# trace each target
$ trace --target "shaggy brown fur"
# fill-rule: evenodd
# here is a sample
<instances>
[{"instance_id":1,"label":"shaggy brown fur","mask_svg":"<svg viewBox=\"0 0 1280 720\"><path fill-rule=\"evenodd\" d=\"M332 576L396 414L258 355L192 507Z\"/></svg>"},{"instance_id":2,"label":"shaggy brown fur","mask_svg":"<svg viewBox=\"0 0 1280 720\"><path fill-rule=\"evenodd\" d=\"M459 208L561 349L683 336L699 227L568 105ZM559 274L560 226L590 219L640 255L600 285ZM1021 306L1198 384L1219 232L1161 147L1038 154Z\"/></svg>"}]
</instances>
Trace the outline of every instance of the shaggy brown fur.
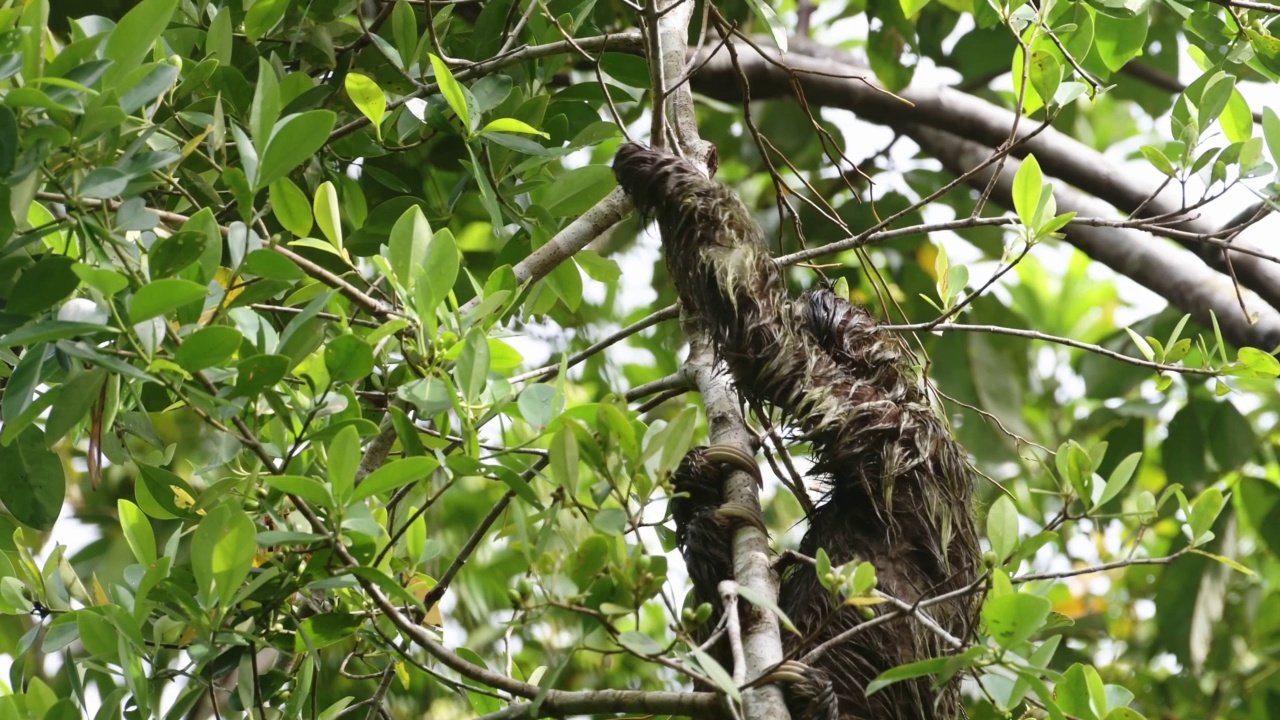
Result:
<instances>
[{"instance_id":1,"label":"shaggy brown fur","mask_svg":"<svg viewBox=\"0 0 1280 720\"><path fill-rule=\"evenodd\" d=\"M821 546L836 564L866 560L875 564L881 590L909 602L959 589L976 579L979 551L972 516L972 469L932 404L911 353L896 336L878 331L871 315L826 290L812 290L793 300L750 212L730 189L707 178L688 162L666 153L629 144L620 147L613 166L619 182L645 216L656 218L664 243L666 261L683 307L706 322L718 352L747 400L772 404L812 446L813 476L822 483L823 495L811 517L800 551L812 557ZM832 717L825 693L835 690L841 720L918 720L962 717L956 683L935 692L928 678L894 684L867 698L862 689L882 671L905 663L946 654L949 648L919 623L906 618L860 633L818 661L808 679L789 690L789 704L796 720ZM673 512L698 601L715 602L715 582L731 575L727 527L712 511L721 503L718 472L695 451L677 474L676 491L690 493L673 501ZM802 632L817 644L863 621L855 610L837 604L807 563L786 567L778 603ZM974 615L974 601L964 598L929 607L930 615L954 636L966 637ZM784 638L789 657L803 656L802 638Z\"/></svg>"}]
</instances>

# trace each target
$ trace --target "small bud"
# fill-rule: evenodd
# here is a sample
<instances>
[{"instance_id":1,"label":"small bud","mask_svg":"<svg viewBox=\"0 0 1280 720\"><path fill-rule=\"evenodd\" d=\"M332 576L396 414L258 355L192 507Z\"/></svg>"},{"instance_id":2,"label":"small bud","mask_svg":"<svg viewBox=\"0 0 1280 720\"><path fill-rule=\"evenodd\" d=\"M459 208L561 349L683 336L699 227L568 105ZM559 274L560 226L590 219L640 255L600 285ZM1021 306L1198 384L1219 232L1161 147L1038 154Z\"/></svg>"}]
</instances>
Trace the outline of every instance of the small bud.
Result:
<instances>
[{"instance_id":1,"label":"small bud","mask_svg":"<svg viewBox=\"0 0 1280 720\"><path fill-rule=\"evenodd\" d=\"M695 615L695 620L697 624L705 623L711 616L713 612L713 606L709 603L701 603L697 609Z\"/></svg>"}]
</instances>

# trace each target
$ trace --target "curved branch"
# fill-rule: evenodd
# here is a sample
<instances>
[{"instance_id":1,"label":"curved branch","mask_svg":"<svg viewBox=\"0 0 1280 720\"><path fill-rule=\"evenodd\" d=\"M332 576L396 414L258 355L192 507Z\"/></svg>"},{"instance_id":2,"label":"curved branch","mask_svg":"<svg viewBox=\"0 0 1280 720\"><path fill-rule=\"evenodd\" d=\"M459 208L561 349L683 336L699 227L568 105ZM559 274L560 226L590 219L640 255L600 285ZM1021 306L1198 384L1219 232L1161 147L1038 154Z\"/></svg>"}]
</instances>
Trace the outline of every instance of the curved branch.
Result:
<instances>
[{"instance_id":1,"label":"curved branch","mask_svg":"<svg viewBox=\"0 0 1280 720\"><path fill-rule=\"evenodd\" d=\"M514 265L513 269L517 282L521 285L541 279L574 254L626 217L634 207L629 198L620 189L616 188L594 206L573 221L545 244ZM479 303L481 298L477 296L460 307L460 315L465 315Z\"/></svg>"},{"instance_id":2,"label":"curved branch","mask_svg":"<svg viewBox=\"0 0 1280 720\"><path fill-rule=\"evenodd\" d=\"M698 91L727 102L740 98L735 79L740 71L750 82L754 99L792 95L800 87L810 103L852 110L863 120L893 126L915 124L940 129L993 149L1009 143L1016 114L979 98L948 87L915 84L893 96L871 83L872 72L845 52L797 38L785 57L768 47L739 48L736 68L726 52L713 55L692 79ZM1022 124L1014 139L1021 142L1014 154L1034 154L1047 175L1054 176L1124 211L1143 217L1182 217L1170 226L1193 235L1215 235L1218 224L1197 216L1187 217L1175 192L1160 193L1161 179L1118 166L1101 153L1050 127L1030 138L1033 129ZM1280 266L1238 251L1202 243L1185 235L1174 238L1219 273L1229 272L1226 254L1240 282L1274 307L1280 307Z\"/></svg>"},{"instance_id":3,"label":"curved branch","mask_svg":"<svg viewBox=\"0 0 1280 720\"><path fill-rule=\"evenodd\" d=\"M1270 352L1280 343L1280 312L1248 294L1244 299L1257 320L1252 322L1240 312L1228 278L1212 270L1193 255L1136 230L1079 225L1066 228L1065 239L1091 257L1159 294L1171 304L1187 312L1204 327L1211 327L1215 316L1227 340L1235 345L1256 347ZM932 128L907 124L902 128L923 150L939 160L951 172L960 173L986 158L990 151L980 145ZM1103 203L1058 181L1051 181L1060 212L1077 212L1088 215L1103 215L1108 211ZM1020 163L1010 159L997 178L993 199L1011 208L1013 179ZM989 167L975 175L970 182L981 189L991 177Z\"/></svg>"},{"instance_id":4,"label":"curved branch","mask_svg":"<svg viewBox=\"0 0 1280 720\"><path fill-rule=\"evenodd\" d=\"M730 445L754 457L754 438L746 426L727 374L716 372L716 357L707 328L692 316L682 317L691 350L685 369L702 395L712 445ZM779 619L766 609L750 605L739 608L745 666L735 668L735 676L754 681L784 659ZM744 522L734 530L732 540L733 578L739 584L777 603L780 582L770 563L767 532ZM694 5L691 0L652 0L664 14L657 22L664 77L679 78L687 73L688 33ZM667 97L671 111L671 127L679 141L676 152L688 152L703 168L715 149L699 135L691 88L686 82L668 90ZM790 716L780 686L774 683L742 691L745 720L787 720ZM724 488L724 500L759 510L759 494L754 477L739 469L728 476ZM662 114L667 108L660 103L653 111ZM656 145L662 145L662 138L653 138Z\"/></svg>"}]
</instances>

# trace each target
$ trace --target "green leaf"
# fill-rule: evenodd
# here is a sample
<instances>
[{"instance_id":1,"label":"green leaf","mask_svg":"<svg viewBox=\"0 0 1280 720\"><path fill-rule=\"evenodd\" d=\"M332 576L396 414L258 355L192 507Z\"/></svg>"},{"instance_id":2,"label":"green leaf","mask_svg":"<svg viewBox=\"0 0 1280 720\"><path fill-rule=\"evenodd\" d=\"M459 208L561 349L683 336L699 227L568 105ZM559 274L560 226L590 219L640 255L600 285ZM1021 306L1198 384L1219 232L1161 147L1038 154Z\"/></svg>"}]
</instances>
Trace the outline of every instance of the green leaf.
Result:
<instances>
[{"instance_id":1,"label":"green leaf","mask_svg":"<svg viewBox=\"0 0 1280 720\"><path fill-rule=\"evenodd\" d=\"M230 326L210 326L198 330L187 338L175 353L175 361L188 372L195 373L206 368L218 366L232 357L241 345L243 338L239 330Z\"/></svg>"},{"instance_id":2,"label":"green leaf","mask_svg":"<svg viewBox=\"0 0 1280 720\"><path fill-rule=\"evenodd\" d=\"M94 368L74 375L62 386L62 391L54 403L45 425L46 444L51 447L64 437L86 416L94 402L98 400L103 385L108 374L103 368Z\"/></svg>"},{"instance_id":3,"label":"green leaf","mask_svg":"<svg viewBox=\"0 0 1280 720\"><path fill-rule=\"evenodd\" d=\"M1257 438L1249 421L1231 402L1220 402L1216 407L1207 425L1214 430L1208 434L1209 449L1220 471L1226 472L1237 469L1249 461L1257 451L1258 445Z\"/></svg>"},{"instance_id":4,"label":"green leaf","mask_svg":"<svg viewBox=\"0 0 1280 720\"><path fill-rule=\"evenodd\" d=\"M329 342L324 349L325 366L334 382L353 382L367 377L374 369L373 349L364 341L353 335L342 335Z\"/></svg>"},{"instance_id":5,"label":"green leaf","mask_svg":"<svg viewBox=\"0 0 1280 720\"><path fill-rule=\"evenodd\" d=\"M522 121L512 118L499 118L490 122L481 129L478 134L482 134L494 132L507 133L516 133L537 135L549 139L550 135L533 127Z\"/></svg>"},{"instance_id":6,"label":"green leaf","mask_svg":"<svg viewBox=\"0 0 1280 720\"><path fill-rule=\"evenodd\" d=\"M1219 121L1225 135L1230 143L1245 142L1252 138L1253 126L1253 116L1246 99L1240 91L1233 87L1230 97L1219 117Z\"/></svg>"},{"instance_id":7,"label":"green leaf","mask_svg":"<svg viewBox=\"0 0 1280 720\"><path fill-rule=\"evenodd\" d=\"M289 6L289 0L256 0L245 15L244 26L245 33L250 43L255 43L264 35L272 30L283 18Z\"/></svg>"},{"instance_id":8,"label":"green leaf","mask_svg":"<svg viewBox=\"0 0 1280 720\"><path fill-rule=\"evenodd\" d=\"M416 15L412 7L407 0L397 0L391 17L392 32L395 42L395 46L401 59L403 68L410 69L417 59L418 41L418 23Z\"/></svg>"},{"instance_id":9,"label":"green leaf","mask_svg":"<svg viewBox=\"0 0 1280 720\"><path fill-rule=\"evenodd\" d=\"M783 629L796 634L801 634L794 624L781 608L767 596L746 585L739 585L738 590L739 596L757 607L768 611L777 617Z\"/></svg>"},{"instance_id":10,"label":"green leaf","mask_svg":"<svg viewBox=\"0 0 1280 720\"><path fill-rule=\"evenodd\" d=\"M174 275L199 260L205 252L209 239L201 232L181 231L166 238L158 239L151 247L147 255L151 279L157 279Z\"/></svg>"},{"instance_id":11,"label":"green leaf","mask_svg":"<svg viewBox=\"0 0 1280 720\"><path fill-rule=\"evenodd\" d=\"M251 252L246 256L241 268L243 273L267 279L290 282L303 279L307 276L292 260L272 250L263 248Z\"/></svg>"},{"instance_id":12,"label":"green leaf","mask_svg":"<svg viewBox=\"0 0 1280 720\"><path fill-rule=\"evenodd\" d=\"M408 208L397 220L390 233L387 252L387 258L395 278L406 291L413 293L414 267L428 267L428 252L433 239L430 226L420 207L415 204ZM420 308L419 312L428 312L428 309ZM449 280L448 286L452 288L453 280ZM456 250L454 256L456 262Z\"/></svg>"},{"instance_id":13,"label":"green leaf","mask_svg":"<svg viewBox=\"0 0 1280 720\"><path fill-rule=\"evenodd\" d=\"M0 395L0 414L10 435L18 430L14 425L32 403L37 389L41 383L48 354L46 345L29 346L13 368L4 388L4 393ZM28 418L25 423L29 424L35 418Z\"/></svg>"},{"instance_id":14,"label":"green leaf","mask_svg":"<svg viewBox=\"0 0 1280 720\"><path fill-rule=\"evenodd\" d=\"M265 57L259 57L258 78L250 110L249 127L251 136L259 153L264 149L271 131L279 118L280 109L280 97L279 82L274 69ZM250 15L262 5L269 4L275 0L258 0L250 11Z\"/></svg>"},{"instance_id":15,"label":"green leaf","mask_svg":"<svg viewBox=\"0 0 1280 720\"><path fill-rule=\"evenodd\" d=\"M554 415L554 408L553 403L557 394L554 386L542 383L526 386L520 394L517 403L522 419L537 431L540 431L549 424Z\"/></svg>"},{"instance_id":16,"label":"green leaf","mask_svg":"<svg viewBox=\"0 0 1280 720\"><path fill-rule=\"evenodd\" d=\"M266 476L264 479L267 485L284 493L297 496L309 503L321 508L330 508L334 506L334 500L328 488L321 482L313 478L302 476L282 475L280 476Z\"/></svg>"},{"instance_id":17,"label":"green leaf","mask_svg":"<svg viewBox=\"0 0 1280 720\"><path fill-rule=\"evenodd\" d=\"M1176 413L1168 424L1166 440L1162 443L1161 462L1169 481L1176 484L1189 485L1203 481L1207 472L1205 454L1206 434L1195 403L1190 403Z\"/></svg>"},{"instance_id":18,"label":"green leaf","mask_svg":"<svg viewBox=\"0 0 1280 720\"><path fill-rule=\"evenodd\" d=\"M1100 712L1105 712L1105 705L1100 705L1098 700L1105 702L1105 698L1102 681L1095 668L1091 666L1075 663L1065 672L1055 688L1054 695L1062 712L1084 720L1098 720Z\"/></svg>"},{"instance_id":19,"label":"green leaf","mask_svg":"<svg viewBox=\"0 0 1280 720\"><path fill-rule=\"evenodd\" d=\"M81 263L77 263L71 268L84 284L103 293L105 297L110 297L127 288L129 284L128 279L121 273L103 268L96 268Z\"/></svg>"},{"instance_id":20,"label":"green leaf","mask_svg":"<svg viewBox=\"0 0 1280 720\"><path fill-rule=\"evenodd\" d=\"M1222 71L1217 71L1210 76L1203 88L1198 104L1197 124L1202 128L1207 128L1221 115L1231 97L1234 87L1234 79Z\"/></svg>"},{"instance_id":21,"label":"green leaf","mask_svg":"<svg viewBox=\"0 0 1280 720\"><path fill-rule=\"evenodd\" d=\"M462 121L465 133L470 134L473 124L463 91L446 64L436 54L429 54L435 77L441 93L449 106Z\"/></svg>"},{"instance_id":22,"label":"green leaf","mask_svg":"<svg viewBox=\"0 0 1280 720\"><path fill-rule=\"evenodd\" d=\"M430 299L431 307L418 309L420 315L434 312L434 308L446 299L451 291L459 273L459 253L452 234L447 228L436 232L428 246L426 259L422 266L423 274L416 282L426 281Z\"/></svg>"},{"instance_id":23,"label":"green leaf","mask_svg":"<svg viewBox=\"0 0 1280 720\"><path fill-rule=\"evenodd\" d=\"M347 505L352 494L355 477L361 461L360 437L356 429L351 426L343 428L330 443L327 449L328 455L328 479L336 502L342 505Z\"/></svg>"},{"instance_id":24,"label":"green leaf","mask_svg":"<svg viewBox=\"0 0 1280 720\"><path fill-rule=\"evenodd\" d=\"M1266 479L1245 477L1237 486L1238 502L1254 531L1263 542L1272 555L1280 555L1280 487Z\"/></svg>"},{"instance_id":25,"label":"green leaf","mask_svg":"<svg viewBox=\"0 0 1280 720\"><path fill-rule=\"evenodd\" d=\"M1139 149L1143 156L1159 171L1167 177L1174 177L1175 170L1171 162L1163 152L1157 148L1151 145L1144 145Z\"/></svg>"},{"instance_id":26,"label":"green leaf","mask_svg":"<svg viewBox=\"0 0 1280 720\"><path fill-rule=\"evenodd\" d=\"M331 182L326 181L317 188L314 200L315 221L325 236L339 251L343 248L343 237L340 213L340 205L335 187Z\"/></svg>"},{"instance_id":27,"label":"green leaf","mask_svg":"<svg viewBox=\"0 0 1280 720\"><path fill-rule=\"evenodd\" d=\"M740 692L727 670L716 660L710 655L695 645L692 650L698 664L706 674L727 697L738 703L742 702Z\"/></svg>"},{"instance_id":28,"label":"green leaf","mask_svg":"<svg viewBox=\"0 0 1280 720\"><path fill-rule=\"evenodd\" d=\"M0 105L0 177L8 177L13 170L19 151L19 130L16 118L12 110L6 106Z\"/></svg>"},{"instance_id":29,"label":"green leaf","mask_svg":"<svg viewBox=\"0 0 1280 720\"><path fill-rule=\"evenodd\" d=\"M237 364L236 384L230 396L235 397L253 397L270 388L283 379L289 368L290 360L287 356L275 354L262 354L241 359Z\"/></svg>"},{"instance_id":30,"label":"green leaf","mask_svg":"<svg viewBox=\"0 0 1280 720\"><path fill-rule=\"evenodd\" d=\"M192 506L196 492L184 479L167 470L138 462L139 474L143 482L135 484L135 491L139 507L151 517L164 520L179 518L196 517L187 509Z\"/></svg>"},{"instance_id":31,"label":"green leaf","mask_svg":"<svg viewBox=\"0 0 1280 720\"><path fill-rule=\"evenodd\" d=\"M1206 540L1206 536L1215 521L1225 505L1225 499L1221 491L1214 487L1210 487L1201 493L1191 505L1191 511L1187 519L1187 525L1192 543L1197 544Z\"/></svg>"},{"instance_id":32,"label":"green leaf","mask_svg":"<svg viewBox=\"0 0 1280 720\"><path fill-rule=\"evenodd\" d=\"M872 563L864 561L858 564L854 571L851 584L851 590L854 595L864 595L868 593L876 587L878 582L875 567Z\"/></svg>"},{"instance_id":33,"label":"green leaf","mask_svg":"<svg viewBox=\"0 0 1280 720\"><path fill-rule=\"evenodd\" d=\"M921 660L893 668L882 673L874 680L866 685L865 694L869 696L882 689L899 681L932 675L938 673L946 666L950 659L945 657Z\"/></svg>"},{"instance_id":34,"label":"green leaf","mask_svg":"<svg viewBox=\"0 0 1280 720\"><path fill-rule=\"evenodd\" d=\"M1036 211L1038 209L1043 188L1043 175L1038 162L1032 154L1023 159L1014 179L1012 195L1015 210L1022 224L1029 228L1034 228Z\"/></svg>"},{"instance_id":35,"label":"green leaf","mask_svg":"<svg viewBox=\"0 0 1280 720\"><path fill-rule=\"evenodd\" d=\"M1122 19L1103 13L1098 13L1095 17L1095 48L1108 69L1114 72L1119 70L1142 51L1145 44L1149 26L1149 18L1145 13Z\"/></svg>"},{"instance_id":36,"label":"green leaf","mask_svg":"<svg viewBox=\"0 0 1280 720\"><path fill-rule=\"evenodd\" d=\"M990 635L1004 648L1011 649L1028 639L1045 624L1052 606L1048 599L1023 593L1012 593L988 599L982 610L982 618Z\"/></svg>"},{"instance_id":37,"label":"green leaf","mask_svg":"<svg viewBox=\"0 0 1280 720\"><path fill-rule=\"evenodd\" d=\"M364 621L359 615L342 612L335 612L312 616L299 623L299 636L295 647L298 652L304 652L308 647L319 649L335 644L349 637L356 632Z\"/></svg>"},{"instance_id":38,"label":"green leaf","mask_svg":"<svg viewBox=\"0 0 1280 720\"><path fill-rule=\"evenodd\" d=\"M788 48L788 30L779 18L771 3L760 0L748 0L754 12L764 20L769 30L772 40L781 52L786 53ZM915 13L906 11L906 5L912 0L903 0L904 13L910 18ZM916 0L921 2L920 7L926 5L929 0Z\"/></svg>"},{"instance_id":39,"label":"green leaf","mask_svg":"<svg viewBox=\"0 0 1280 720\"><path fill-rule=\"evenodd\" d=\"M1135 452L1126 457L1115 467L1102 492L1096 506L1100 507L1118 495L1127 485L1135 473L1142 456L1142 452Z\"/></svg>"},{"instance_id":40,"label":"green leaf","mask_svg":"<svg viewBox=\"0 0 1280 720\"><path fill-rule=\"evenodd\" d=\"M223 246L222 237L218 222L209 208L204 208L192 215L181 227L181 232L194 232L202 234L205 239L204 252L198 260L200 273L197 279L201 282L207 283L213 280L221 263Z\"/></svg>"},{"instance_id":41,"label":"green leaf","mask_svg":"<svg viewBox=\"0 0 1280 720\"><path fill-rule=\"evenodd\" d=\"M103 167L91 171L82 181L78 189L81 196L91 199L108 199L120 195L128 185L129 177L122 170L112 167Z\"/></svg>"},{"instance_id":42,"label":"green leaf","mask_svg":"<svg viewBox=\"0 0 1280 720\"><path fill-rule=\"evenodd\" d=\"M579 450L576 436L567 424L561 426L553 436L549 449L549 463L552 476L560 486L568 490L571 497L576 493L578 478Z\"/></svg>"},{"instance_id":43,"label":"green leaf","mask_svg":"<svg viewBox=\"0 0 1280 720\"><path fill-rule=\"evenodd\" d=\"M1230 558L1205 551L1197 548L1191 550L1191 552L1206 557L1223 564L1245 575L1252 577L1256 577L1257 573L1237 561Z\"/></svg>"},{"instance_id":44,"label":"green leaf","mask_svg":"<svg viewBox=\"0 0 1280 720\"><path fill-rule=\"evenodd\" d=\"M192 567L200 593L207 608L216 597L225 612L229 610L228 605L249 573L256 553L256 531L253 521L239 508L226 501L212 510L201 520L192 537L191 548Z\"/></svg>"},{"instance_id":45,"label":"green leaf","mask_svg":"<svg viewBox=\"0 0 1280 720\"><path fill-rule=\"evenodd\" d=\"M535 194L536 202L541 205L554 217L563 217L580 215L600 201L616 187L616 179L611 168L604 165L589 165L564 172L545 189Z\"/></svg>"},{"instance_id":46,"label":"green leaf","mask_svg":"<svg viewBox=\"0 0 1280 720\"><path fill-rule=\"evenodd\" d=\"M24 270L5 297L7 303L6 312L18 315L32 315L47 309L68 296L78 287L80 280L73 270L74 261L69 257L58 255L46 255Z\"/></svg>"},{"instance_id":47,"label":"green leaf","mask_svg":"<svg viewBox=\"0 0 1280 720\"><path fill-rule=\"evenodd\" d=\"M48 320L34 324L22 327L0 338L0 348L4 348L16 346L28 346L59 339L76 337L105 332L113 333L117 331L113 328L91 323L72 322L55 320Z\"/></svg>"},{"instance_id":48,"label":"green leaf","mask_svg":"<svg viewBox=\"0 0 1280 720\"><path fill-rule=\"evenodd\" d=\"M375 584L400 604L416 609L421 613L425 613L427 609L420 600L410 593L398 582L375 568L365 566L349 567L350 574Z\"/></svg>"},{"instance_id":49,"label":"green leaf","mask_svg":"<svg viewBox=\"0 0 1280 720\"><path fill-rule=\"evenodd\" d=\"M143 62L166 27L177 5L177 0L142 0L121 18L109 35L103 54L104 59L112 61L102 79L102 87L114 88Z\"/></svg>"},{"instance_id":50,"label":"green leaf","mask_svg":"<svg viewBox=\"0 0 1280 720\"><path fill-rule=\"evenodd\" d=\"M0 445L9 445L20 434L48 411L50 406L60 398L66 388L59 386L51 387L38 395L34 395L34 389L27 381L28 377L22 377L23 383L13 385L13 391L21 393L24 402L8 405L4 420L0 425ZM43 362L40 367L46 367Z\"/></svg>"},{"instance_id":51,"label":"green leaf","mask_svg":"<svg viewBox=\"0 0 1280 720\"><path fill-rule=\"evenodd\" d=\"M1273 378L1280 377L1280 361L1269 353L1250 347L1245 347L1238 350L1237 360L1246 372L1233 371L1231 374L1244 377L1267 378Z\"/></svg>"},{"instance_id":52,"label":"green leaf","mask_svg":"<svg viewBox=\"0 0 1280 720\"><path fill-rule=\"evenodd\" d=\"M204 286L188 280L170 278L153 281L139 289L129 302L129 318L132 323L137 323L170 313L186 305L200 301L208 295L208 289Z\"/></svg>"},{"instance_id":53,"label":"green leaf","mask_svg":"<svg viewBox=\"0 0 1280 720\"><path fill-rule=\"evenodd\" d=\"M156 562L157 556L154 533L148 517L134 503L122 498L117 501L118 514L122 531L129 547L140 564L148 566Z\"/></svg>"},{"instance_id":54,"label":"green leaf","mask_svg":"<svg viewBox=\"0 0 1280 720\"><path fill-rule=\"evenodd\" d=\"M277 122L261 158L256 179L253 184L255 190L265 187L286 175L303 162L317 153L326 143L336 121L335 113L325 110L314 110L287 116Z\"/></svg>"},{"instance_id":55,"label":"green leaf","mask_svg":"<svg viewBox=\"0 0 1280 720\"><path fill-rule=\"evenodd\" d=\"M539 510L544 509L544 505L538 497L532 487L521 474L503 466L492 467L493 473L524 501L530 506Z\"/></svg>"},{"instance_id":56,"label":"green leaf","mask_svg":"<svg viewBox=\"0 0 1280 720\"><path fill-rule=\"evenodd\" d=\"M27 526L43 531L51 530L62 509L66 483L61 459L46 447L44 433L33 425L23 430L13 442L6 446L0 446L0 467L4 467L4 480L0 484L0 499L13 517Z\"/></svg>"},{"instance_id":57,"label":"green leaf","mask_svg":"<svg viewBox=\"0 0 1280 720\"><path fill-rule=\"evenodd\" d=\"M1262 112L1262 132L1275 167L1280 168L1280 117L1272 107L1266 105Z\"/></svg>"},{"instance_id":58,"label":"green leaf","mask_svg":"<svg viewBox=\"0 0 1280 720\"><path fill-rule=\"evenodd\" d=\"M479 399L487 384L490 365L490 350L484 332L478 328L472 328L466 335L455 369L455 378L464 397L469 401L474 402Z\"/></svg>"},{"instance_id":59,"label":"green leaf","mask_svg":"<svg viewBox=\"0 0 1280 720\"><path fill-rule=\"evenodd\" d=\"M210 23L204 46L206 56L224 66L232 64L232 18L233 12L230 7L222 7Z\"/></svg>"},{"instance_id":60,"label":"green leaf","mask_svg":"<svg viewBox=\"0 0 1280 720\"><path fill-rule=\"evenodd\" d=\"M655 639L646 634L634 631L627 631L619 634L618 639L619 645L637 654L644 656L659 656L664 653L665 647Z\"/></svg>"},{"instance_id":61,"label":"green leaf","mask_svg":"<svg viewBox=\"0 0 1280 720\"><path fill-rule=\"evenodd\" d=\"M1006 494L1001 494L996 500L989 511L987 519L988 536L992 550L998 561L1002 561L1010 555L1016 547L1019 535L1018 528L1018 512L1012 500Z\"/></svg>"},{"instance_id":62,"label":"green leaf","mask_svg":"<svg viewBox=\"0 0 1280 720\"><path fill-rule=\"evenodd\" d=\"M273 213L282 226L297 237L306 237L310 234L313 223L311 206L302 190L287 177L281 177L270 184L269 197Z\"/></svg>"},{"instance_id":63,"label":"green leaf","mask_svg":"<svg viewBox=\"0 0 1280 720\"><path fill-rule=\"evenodd\" d=\"M378 495L389 490L396 489L408 483L426 479L439 467L439 462L429 456L419 456L400 459L386 464L366 477L351 495L350 502L357 502L371 496Z\"/></svg>"},{"instance_id":64,"label":"green leaf","mask_svg":"<svg viewBox=\"0 0 1280 720\"><path fill-rule=\"evenodd\" d=\"M386 95L374 80L365 75L354 73L348 73L345 82L345 87L348 95L357 108L372 123L378 140L382 138L380 125L385 115L387 104Z\"/></svg>"},{"instance_id":65,"label":"green leaf","mask_svg":"<svg viewBox=\"0 0 1280 720\"><path fill-rule=\"evenodd\" d=\"M1063 74L1063 68L1055 52L1037 48L1031 55L1029 78L1032 87L1044 105L1049 105L1053 100L1061 83Z\"/></svg>"}]
</instances>

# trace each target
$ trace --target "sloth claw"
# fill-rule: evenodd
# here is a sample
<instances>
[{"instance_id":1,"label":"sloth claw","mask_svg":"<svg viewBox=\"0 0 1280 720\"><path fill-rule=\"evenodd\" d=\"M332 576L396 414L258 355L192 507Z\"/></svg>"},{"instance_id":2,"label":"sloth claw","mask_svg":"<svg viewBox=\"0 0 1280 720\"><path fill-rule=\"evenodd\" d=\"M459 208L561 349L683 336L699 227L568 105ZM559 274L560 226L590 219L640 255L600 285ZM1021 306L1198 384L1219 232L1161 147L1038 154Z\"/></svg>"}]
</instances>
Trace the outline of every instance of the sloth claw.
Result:
<instances>
[{"instance_id":1,"label":"sloth claw","mask_svg":"<svg viewBox=\"0 0 1280 720\"><path fill-rule=\"evenodd\" d=\"M764 684L773 683L787 683L796 684L806 682L810 671L809 666L795 660L787 660L780 664L767 674L760 678L760 682Z\"/></svg>"},{"instance_id":2,"label":"sloth claw","mask_svg":"<svg viewBox=\"0 0 1280 720\"><path fill-rule=\"evenodd\" d=\"M760 679L764 682L787 683L784 693L787 697L787 703L792 717L807 720L838 720L840 716L839 700L836 694L829 675L824 671L793 660L789 660L782 663Z\"/></svg>"},{"instance_id":3,"label":"sloth claw","mask_svg":"<svg viewBox=\"0 0 1280 720\"><path fill-rule=\"evenodd\" d=\"M738 521L759 529L767 534L767 529L761 512L758 508L738 502L725 502L715 512L716 516L725 519Z\"/></svg>"},{"instance_id":4,"label":"sloth claw","mask_svg":"<svg viewBox=\"0 0 1280 720\"><path fill-rule=\"evenodd\" d=\"M751 475L759 486L763 485L762 475L758 464L754 457L736 446L724 444L715 444L704 449L704 458L711 462L727 464L744 471Z\"/></svg>"}]
</instances>

